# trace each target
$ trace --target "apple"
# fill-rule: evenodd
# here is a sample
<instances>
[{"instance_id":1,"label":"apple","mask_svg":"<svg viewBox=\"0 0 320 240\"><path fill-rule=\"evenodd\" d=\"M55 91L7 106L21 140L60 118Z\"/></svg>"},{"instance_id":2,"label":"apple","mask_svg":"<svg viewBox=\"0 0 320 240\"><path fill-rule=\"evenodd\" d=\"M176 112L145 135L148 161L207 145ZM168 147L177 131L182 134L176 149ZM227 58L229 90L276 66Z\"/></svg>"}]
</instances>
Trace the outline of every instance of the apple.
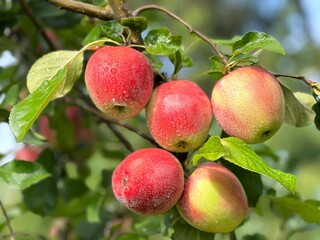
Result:
<instances>
[{"instance_id":1,"label":"apple","mask_svg":"<svg viewBox=\"0 0 320 240\"><path fill-rule=\"evenodd\" d=\"M85 73L85 82L88 93L96 107L107 116L117 119L128 119L137 115L146 105L151 95L153 88L153 73L152 68L147 58L140 52L132 48L124 46L106 46L97 50L90 58L86 66Z\"/></svg>"},{"instance_id":2,"label":"apple","mask_svg":"<svg viewBox=\"0 0 320 240\"><path fill-rule=\"evenodd\" d=\"M281 87L277 79L271 74L262 68L257 66L240 67L221 78L216 84L213 89L211 98L213 113L218 123L224 131L228 134L239 138L250 144L263 142L271 138L279 129L283 123L285 111L285 101Z\"/></svg>"},{"instance_id":3,"label":"apple","mask_svg":"<svg viewBox=\"0 0 320 240\"><path fill-rule=\"evenodd\" d=\"M178 201L183 191L184 185L184 172L181 164L174 155L162 149L154 148L144 148L136 151L127 156L115 169L112 176L112 188L116 198L119 202L132 211L142 215L156 215L164 213L171 209Z\"/></svg>"},{"instance_id":4,"label":"apple","mask_svg":"<svg viewBox=\"0 0 320 240\"><path fill-rule=\"evenodd\" d=\"M222 165L212 162L206 162L199 165L189 177L186 182L185 189L177 205L180 214L184 220L194 227L202 231L218 233L225 233L230 232L237 228L246 217L248 212L248 201L242 185L233 173Z\"/></svg>"},{"instance_id":5,"label":"apple","mask_svg":"<svg viewBox=\"0 0 320 240\"><path fill-rule=\"evenodd\" d=\"M146 108L146 121L148 129L155 140L160 146L167 150L174 152L187 152L200 146L207 138L211 123L212 117L212 109L210 100L203 90L194 82L187 80L175 80L159 85L154 91Z\"/></svg>"},{"instance_id":6,"label":"apple","mask_svg":"<svg viewBox=\"0 0 320 240\"><path fill-rule=\"evenodd\" d=\"M18 160L22 160L31 162L35 162L43 149L43 148L39 146L34 146L26 145L16 151L15 154L15 159Z\"/></svg>"}]
</instances>

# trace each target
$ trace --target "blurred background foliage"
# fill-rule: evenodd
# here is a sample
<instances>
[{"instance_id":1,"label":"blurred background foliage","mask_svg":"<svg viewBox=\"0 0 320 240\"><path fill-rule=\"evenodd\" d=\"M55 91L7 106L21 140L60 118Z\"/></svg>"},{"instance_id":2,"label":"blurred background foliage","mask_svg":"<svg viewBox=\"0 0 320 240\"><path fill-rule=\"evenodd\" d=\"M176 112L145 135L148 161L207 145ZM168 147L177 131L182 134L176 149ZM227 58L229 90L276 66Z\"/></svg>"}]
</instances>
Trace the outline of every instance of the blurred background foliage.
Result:
<instances>
[{"instance_id":1,"label":"blurred background foliage","mask_svg":"<svg viewBox=\"0 0 320 240\"><path fill-rule=\"evenodd\" d=\"M81 120L78 127L65 113L71 102L56 100L45 111L50 120L49 124L55 131L55 143L50 142L50 147L41 153L39 160L54 177L23 191L14 190L0 179L0 198L8 213L14 231L26 234L16 239L43 239L38 236L50 236L54 239L61 239L56 232L68 232L70 227L74 233L70 239L102 239L102 235L111 236L131 228L132 223L145 220L128 212L126 217L115 210L121 208L114 198L110 186L111 171L129 152L118 139L111 127L101 122L98 118L82 109L78 109ZM181 0L171 1L167 0L141 1L127 0L132 10L146 4L157 4L166 8L175 13L196 29L213 39L229 39L236 35L242 36L249 31L263 31L275 37L285 48L287 55L283 56L272 53L261 53L260 64L273 72L303 75L314 81L320 81L319 59L320 55L320 5L318 1L308 0L273 0L265 1L243 0ZM1 163L13 157L14 151L21 145L15 145L13 138L7 133L4 126L8 116L8 108L3 106L4 99L10 94L11 106L27 95L26 84L26 75L32 64L45 53L58 49L79 50L82 46L82 41L95 24L96 20L78 14L60 10L46 1L30 0L21 1L13 0L0 0L0 100L1 108L0 153L4 158ZM273 166L297 175L297 193L303 200L310 199L320 200L320 134L314 126L299 128L284 125L275 136L260 147L269 147L278 155L277 162L272 158L266 159ZM305 223L298 215L288 219L265 198L258 203L264 214L260 215L258 210L252 211L250 218L237 232L238 236L259 233L270 239L306 239L315 240L320 238L320 229L318 225ZM179 77L195 80L209 95L215 81L205 73L212 66L208 58L214 54L206 44L189 35L188 31L180 24L164 14L155 10L142 13L149 21L149 29L168 26L173 34L182 34L185 49L192 59L195 66L183 70ZM136 134L120 127L116 127L129 141L135 149L153 145ZM54 46L50 46L21 7L23 1L51 40ZM301 82L289 78L280 80L293 90L310 93L310 89ZM142 237L149 234L143 231L157 232L152 228L153 221L136 224L135 229ZM264 184L274 190L278 196L284 196L288 194L280 185L263 177ZM80 98L84 88L82 76L68 96L72 99ZM134 126L146 132L142 114L128 122ZM9 233L4 218L0 213L0 239ZM33 133L23 142L43 145L43 141L36 140ZM85 1L102 7L107 3L103 0ZM40 120L35 124L34 132L40 131ZM166 63L164 71L170 73L172 67ZM262 236L256 235L246 239L266 239ZM79 129L86 129L87 133L79 134ZM153 239L162 239L155 233ZM130 239L139 239L136 235L132 235ZM225 239L223 235L216 238Z\"/></svg>"}]
</instances>

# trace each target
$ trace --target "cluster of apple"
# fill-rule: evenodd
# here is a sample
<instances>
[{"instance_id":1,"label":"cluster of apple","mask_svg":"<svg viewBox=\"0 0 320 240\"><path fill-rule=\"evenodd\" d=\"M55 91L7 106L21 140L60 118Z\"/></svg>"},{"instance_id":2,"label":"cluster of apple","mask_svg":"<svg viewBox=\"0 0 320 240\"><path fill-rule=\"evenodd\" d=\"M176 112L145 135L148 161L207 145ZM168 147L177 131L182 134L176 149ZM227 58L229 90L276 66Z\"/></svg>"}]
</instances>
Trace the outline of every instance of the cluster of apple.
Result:
<instances>
[{"instance_id":1,"label":"cluster of apple","mask_svg":"<svg viewBox=\"0 0 320 240\"><path fill-rule=\"evenodd\" d=\"M164 83L154 89L153 71L148 59L138 51L126 46L104 46L96 51L90 58L86 66L85 77L86 86L90 97L99 110L110 117L118 119L127 119L137 115L144 107L146 111L146 124L152 136L161 148L148 148L137 150L126 157L115 169L112 178L112 189L119 202L132 211L144 215L155 215L165 213L176 205L181 216L191 225L203 231L212 232L229 232L235 229L246 217L248 210L248 201L242 185L233 173L218 163L206 162L199 165L186 180L182 165L173 153L188 152L201 146L207 139L213 115L224 131L228 134L242 139L248 143L257 143L269 139L281 126L284 116L284 100L280 85L274 77L260 67L243 67L233 71L218 81L213 90L211 101L202 89L192 81L186 80L177 80Z\"/></svg>"}]
</instances>

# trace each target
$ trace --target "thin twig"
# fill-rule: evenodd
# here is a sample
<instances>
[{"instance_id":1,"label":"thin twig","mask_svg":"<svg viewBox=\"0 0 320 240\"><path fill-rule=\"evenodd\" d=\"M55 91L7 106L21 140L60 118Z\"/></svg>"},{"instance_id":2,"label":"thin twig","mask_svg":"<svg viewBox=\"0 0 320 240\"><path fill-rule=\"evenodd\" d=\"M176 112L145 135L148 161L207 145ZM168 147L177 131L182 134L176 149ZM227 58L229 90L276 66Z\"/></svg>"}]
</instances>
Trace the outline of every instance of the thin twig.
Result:
<instances>
[{"instance_id":1,"label":"thin twig","mask_svg":"<svg viewBox=\"0 0 320 240\"><path fill-rule=\"evenodd\" d=\"M96 116L103 120L103 121L107 123L111 123L122 127L127 129L137 134L148 141L152 144L156 146L158 146L158 145L154 139L151 136L137 128L123 121L108 117L101 112L95 108L88 105L89 104L81 103L81 104L78 102L70 98L64 98L63 100L69 103L71 103L78 106L84 110L91 113Z\"/></svg>"},{"instance_id":2,"label":"thin twig","mask_svg":"<svg viewBox=\"0 0 320 240\"><path fill-rule=\"evenodd\" d=\"M98 18L102 20L113 20L114 18L113 13L110 8L109 10L105 8L100 7L86 3L72 0L47 0L48 2L53 4L59 8L82 14L88 16Z\"/></svg>"},{"instance_id":3,"label":"thin twig","mask_svg":"<svg viewBox=\"0 0 320 240\"><path fill-rule=\"evenodd\" d=\"M283 77L295 79L299 80L305 83L312 88L314 94L317 101L318 101L318 96L320 96L320 82L316 82L306 79L304 76L298 75L285 74L275 73L270 72L271 74L277 78L279 77Z\"/></svg>"},{"instance_id":4,"label":"thin twig","mask_svg":"<svg viewBox=\"0 0 320 240\"><path fill-rule=\"evenodd\" d=\"M136 16L140 15L143 11L152 10L158 10L163 12L169 16L177 20L178 21L187 28L189 32L195 34L209 44L219 56L222 60L225 65L227 65L228 61L225 55L220 51L215 43L206 36L200 32L195 29L185 21L181 18L172 12L160 6L156 5L145 5L135 10L132 15L135 16Z\"/></svg>"},{"instance_id":5,"label":"thin twig","mask_svg":"<svg viewBox=\"0 0 320 240\"><path fill-rule=\"evenodd\" d=\"M108 123L106 123L109 128L113 133L123 144L130 152L134 152L134 149L130 142L123 136L121 132L110 123L106 122Z\"/></svg>"},{"instance_id":6,"label":"thin twig","mask_svg":"<svg viewBox=\"0 0 320 240\"><path fill-rule=\"evenodd\" d=\"M54 44L51 40L47 33L45 31L41 24L34 15L31 11L29 7L27 5L24 0L19 0L19 3L22 9L29 18L36 29L42 36L47 43L51 51L57 50L56 46Z\"/></svg>"},{"instance_id":7,"label":"thin twig","mask_svg":"<svg viewBox=\"0 0 320 240\"><path fill-rule=\"evenodd\" d=\"M10 220L3 205L1 199L0 201L0 207L3 213L6 223L7 226L9 230L10 236L10 240L14 240L15 239L15 235L13 229L11 225Z\"/></svg>"}]
</instances>

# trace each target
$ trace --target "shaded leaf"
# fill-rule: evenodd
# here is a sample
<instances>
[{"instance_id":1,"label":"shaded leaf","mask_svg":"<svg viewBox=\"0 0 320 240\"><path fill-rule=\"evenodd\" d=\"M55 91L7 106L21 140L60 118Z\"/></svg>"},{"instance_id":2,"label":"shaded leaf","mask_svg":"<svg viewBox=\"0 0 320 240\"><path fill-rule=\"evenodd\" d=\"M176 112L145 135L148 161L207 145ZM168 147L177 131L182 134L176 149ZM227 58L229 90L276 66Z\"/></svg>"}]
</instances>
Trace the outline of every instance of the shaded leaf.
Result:
<instances>
[{"instance_id":1,"label":"shaded leaf","mask_svg":"<svg viewBox=\"0 0 320 240\"><path fill-rule=\"evenodd\" d=\"M3 101L0 106L1 107L13 106L14 105L17 103L19 96L18 97L19 92L19 88L18 85L14 85L9 88L9 89L6 93L5 99Z\"/></svg>"},{"instance_id":2,"label":"shaded leaf","mask_svg":"<svg viewBox=\"0 0 320 240\"><path fill-rule=\"evenodd\" d=\"M152 54L157 55L166 56L172 54L173 54L180 49L181 45L182 39L180 35L171 35L169 29L165 28L161 28L159 29L154 29L149 32L148 33L144 40L146 48L147 51Z\"/></svg>"},{"instance_id":3,"label":"shaded leaf","mask_svg":"<svg viewBox=\"0 0 320 240\"><path fill-rule=\"evenodd\" d=\"M318 130L320 131L320 101L318 102L317 103L313 105L312 109L316 114L314 119L314 123Z\"/></svg>"},{"instance_id":4,"label":"shaded leaf","mask_svg":"<svg viewBox=\"0 0 320 240\"><path fill-rule=\"evenodd\" d=\"M242 53L248 53L254 50L260 49L273 52L279 53L283 55L287 54L282 46L276 39L269 35L265 33L261 32L248 32L239 40L234 43L233 48L233 55L236 55Z\"/></svg>"},{"instance_id":5,"label":"shaded leaf","mask_svg":"<svg viewBox=\"0 0 320 240\"><path fill-rule=\"evenodd\" d=\"M258 203L259 199L263 192L263 185L262 180L260 175L256 173L245 169L231 163L231 162L225 160L221 160L222 164L234 173L237 177L241 183L245 191L246 195L248 199L248 203L250 207L256 207L257 203Z\"/></svg>"},{"instance_id":6,"label":"shaded leaf","mask_svg":"<svg viewBox=\"0 0 320 240\"><path fill-rule=\"evenodd\" d=\"M302 104L291 91L291 90L281 84L281 87L284 95L285 101L285 117L284 121L288 124L297 127L304 127L309 125L312 124L315 116L314 112L309 108ZM302 96L302 95L301 94L297 96ZM303 95L303 97L307 98L304 95ZM311 94L309 96L312 98Z\"/></svg>"},{"instance_id":7,"label":"shaded leaf","mask_svg":"<svg viewBox=\"0 0 320 240\"><path fill-rule=\"evenodd\" d=\"M20 161L14 160L0 167L0 178L1 178L11 186L15 188L23 190L29 187L33 184L37 183L50 176L43 168L42 166L36 163L33 163L24 161Z\"/></svg>"},{"instance_id":8,"label":"shaded leaf","mask_svg":"<svg viewBox=\"0 0 320 240\"><path fill-rule=\"evenodd\" d=\"M50 178L33 185L23 191L23 199L24 203L26 206L28 208L33 212L41 215L44 216L48 215L55 207L57 203L57 199L58 191L56 184L58 183L52 178Z\"/></svg>"},{"instance_id":9,"label":"shaded leaf","mask_svg":"<svg viewBox=\"0 0 320 240\"><path fill-rule=\"evenodd\" d=\"M243 236L243 238L241 239L246 240L267 240L266 236L263 235L259 233L256 233L252 235L247 235Z\"/></svg>"},{"instance_id":10,"label":"shaded leaf","mask_svg":"<svg viewBox=\"0 0 320 240\"><path fill-rule=\"evenodd\" d=\"M300 217L307 222L312 223L320 223L320 208L311 203L306 201L302 201L296 198L288 197L282 197L280 198L271 196L267 196L267 198L271 200L281 211L283 215L287 218L294 214L298 213Z\"/></svg>"},{"instance_id":11,"label":"shaded leaf","mask_svg":"<svg viewBox=\"0 0 320 240\"><path fill-rule=\"evenodd\" d=\"M27 78L27 87L32 94L40 85L46 81L53 81L54 76L64 67L66 68L66 75L59 84L59 86L51 97L52 99L61 97L71 90L75 81L78 79L82 71L83 58L83 54L76 51L57 51L46 54L35 62L32 66L28 73Z\"/></svg>"},{"instance_id":12,"label":"shaded leaf","mask_svg":"<svg viewBox=\"0 0 320 240\"><path fill-rule=\"evenodd\" d=\"M128 27L131 31L140 33L146 29L148 25L148 22L146 18L144 17L131 17L127 18L121 18L120 23L124 26Z\"/></svg>"},{"instance_id":13,"label":"shaded leaf","mask_svg":"<svg viewBox=\"0 0 320 240\"><path fill-rule=\"evenodd\" d=\"M44 109L52 99L58 90L61 83L67 76L67 67L63 67L50 81L47 80L43 82L39 88L29 95L22 101L18 104L13 107L9 119L9 123L12 131L16 137L17 141L21 141L24 136Z\"/></svg>"}]
</instances>

